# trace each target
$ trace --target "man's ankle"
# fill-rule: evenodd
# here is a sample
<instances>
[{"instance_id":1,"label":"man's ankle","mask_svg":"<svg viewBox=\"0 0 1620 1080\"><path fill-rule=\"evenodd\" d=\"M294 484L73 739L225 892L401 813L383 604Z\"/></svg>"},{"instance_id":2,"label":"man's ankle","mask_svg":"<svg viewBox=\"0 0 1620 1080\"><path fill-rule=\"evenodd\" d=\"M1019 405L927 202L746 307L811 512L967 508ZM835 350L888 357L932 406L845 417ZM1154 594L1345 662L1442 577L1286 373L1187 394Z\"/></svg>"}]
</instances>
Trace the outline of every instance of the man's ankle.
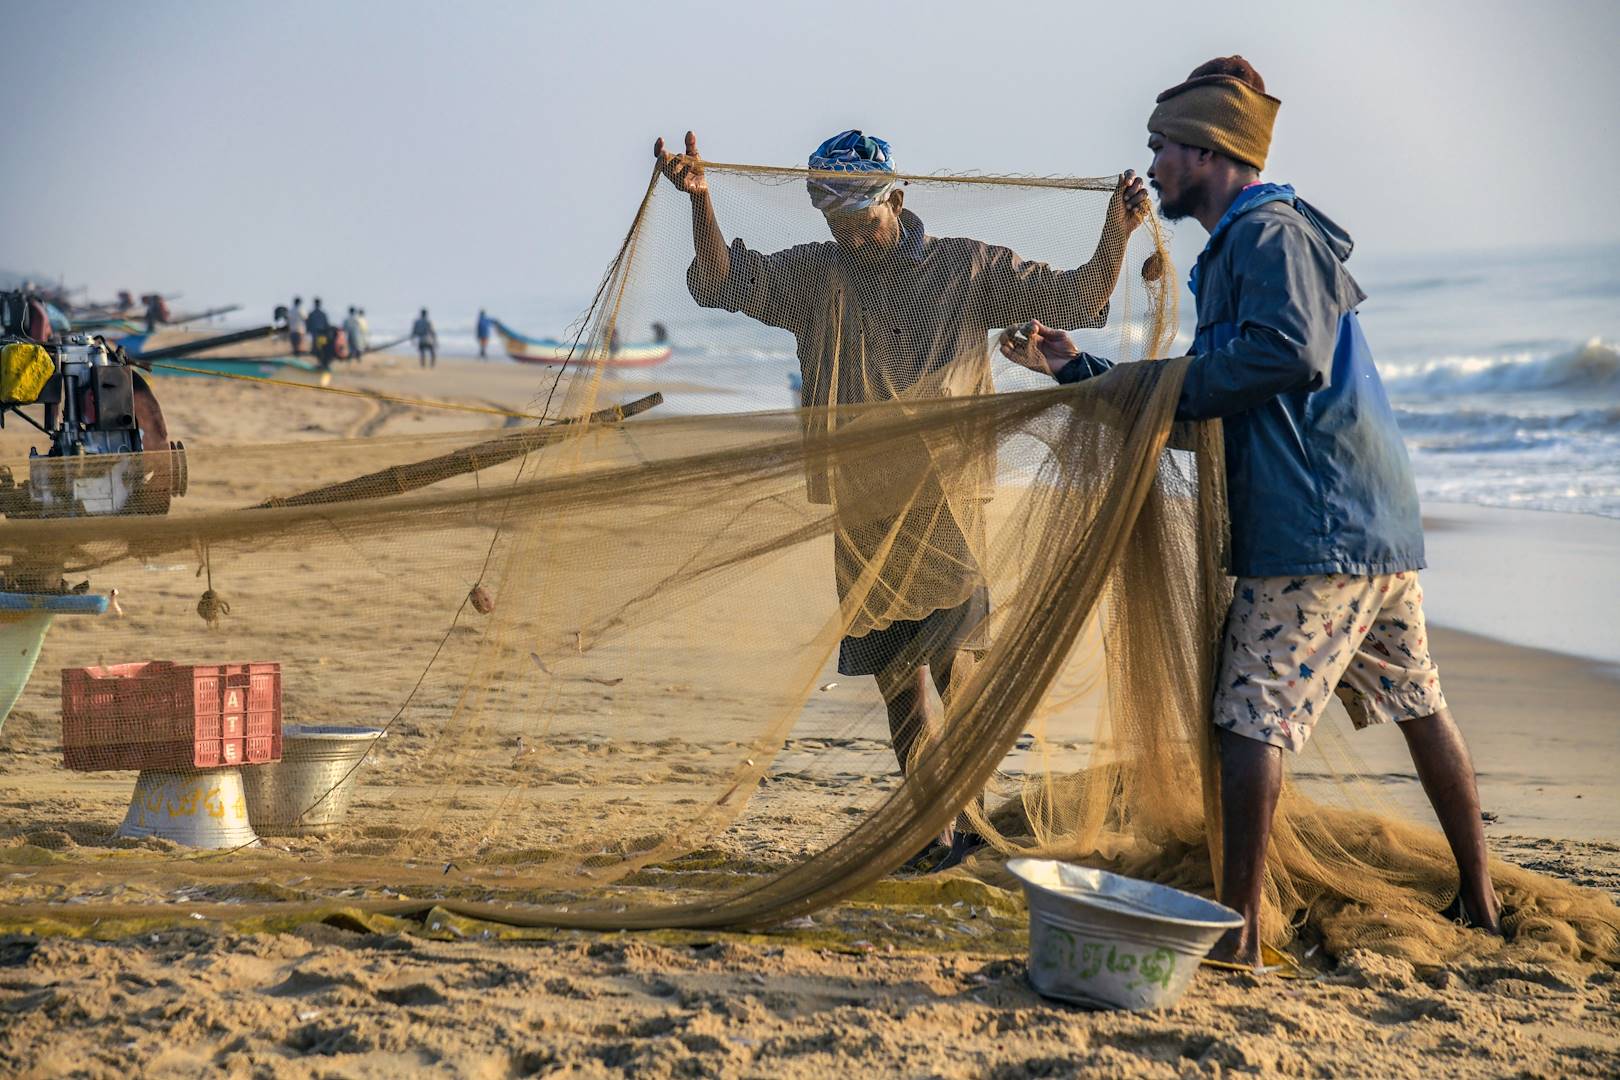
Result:
<instances>
[{"instance_id":1,"label":"man's ankle","mask_svg":"<svg viewBox=\"0 0 1620 1080\"><path fill-rule=\"evenodd\" d=\"M1488 887L1482 891L1475 889L1465 892L1466 917L1468 922L1480 929L1500 934L1500 905L1492 889Z\"/></svg>"},{"instance_id":2,"label":"man's ankle","mask_svg":"<svg viewBox=\"0 0 1620 1080\"><path fill-rule=\"evenodd\" d=\"M1258 966L1261 960L1261 956L1257 935L1249 934L1248 925L1228 931L1218 940L1209 953L1210 958L1218 961Z\"/></svg>"}]
</instances>

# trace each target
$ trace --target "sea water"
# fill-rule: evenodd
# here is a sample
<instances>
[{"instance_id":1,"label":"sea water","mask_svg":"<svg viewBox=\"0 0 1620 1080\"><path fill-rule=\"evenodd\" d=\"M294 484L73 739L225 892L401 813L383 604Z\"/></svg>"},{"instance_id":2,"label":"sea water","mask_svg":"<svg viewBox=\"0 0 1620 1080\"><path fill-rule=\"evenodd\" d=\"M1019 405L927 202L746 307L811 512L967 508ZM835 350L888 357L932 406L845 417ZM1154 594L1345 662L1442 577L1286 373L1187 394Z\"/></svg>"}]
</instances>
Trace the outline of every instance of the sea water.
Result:
<instances>
[{"instance_id":1,"label":"sea water","mask_svg":"<svg viewBox=\"0 0 1620 1080\"><path fill-rule=\"evenodd\" d=\"M1579 249L1386 257L1358 252L1348 265L1368 295L1361 320L1411 453L1420 493L1426 501L1451 501L1620 517L1620 245ZM791 336L726 312L697 310L678 282L666 289L644 282L647 298L621 332L625 341L647 340L653 318L668 325L675 348L671 360L655 368L620 373L628 384L671 385L661 415L789 408L798 403L790 384L797 368ZM555 300L492 313L530 336L563 336L584 305ZM439 324L442 352L465 356L476 352L470 312ZM1026 389L1050 384L997 358L994 373L998 390ZM1117 329L1082 335L1081 346L1108 356L1119 340ZM1193 327L1191 298L1184 295L1178 349L1187 348ZM546 368L536 368L537 385L556 376Z\"/></svg>"},{"instance_id":2,"label":"sea water","mask_svg":"<svg viewBox=\"0 0 1620 1080\"><path fill-rule=\"evenodd\" d=\"M1620 516L1620 246L1561 251L1353 260L1349 265L1368 295L1361 318L1409 448L1423 499Z\"/></svg>"}]
</instances>

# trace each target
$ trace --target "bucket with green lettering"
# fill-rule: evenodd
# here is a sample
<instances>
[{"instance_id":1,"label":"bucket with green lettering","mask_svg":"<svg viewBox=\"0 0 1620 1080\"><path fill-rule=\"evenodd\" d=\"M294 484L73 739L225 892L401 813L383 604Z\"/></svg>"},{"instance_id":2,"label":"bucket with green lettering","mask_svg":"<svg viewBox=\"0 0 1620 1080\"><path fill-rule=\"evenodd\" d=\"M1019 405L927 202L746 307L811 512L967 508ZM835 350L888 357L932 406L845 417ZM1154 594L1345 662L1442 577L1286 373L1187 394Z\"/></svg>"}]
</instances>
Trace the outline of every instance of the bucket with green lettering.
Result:
<instances>
[{"instance_id":1,"label":"bucket with green lettering","mask_svg":"<svg viewBox=\"0 0 1620 1080\"><path fill-rule=\"evenodd\" d=\"M1144 1010L1170 1006L1183 994L1210 948L1227 930L1242 925L1242 917L1233 910L1208 899L1165 886L1051 860L1022 858L1009 861L1008 870L1024 884L1030 917L1029 981L1041 995L1102 1008Z\"/></svg>"}]
</instances>

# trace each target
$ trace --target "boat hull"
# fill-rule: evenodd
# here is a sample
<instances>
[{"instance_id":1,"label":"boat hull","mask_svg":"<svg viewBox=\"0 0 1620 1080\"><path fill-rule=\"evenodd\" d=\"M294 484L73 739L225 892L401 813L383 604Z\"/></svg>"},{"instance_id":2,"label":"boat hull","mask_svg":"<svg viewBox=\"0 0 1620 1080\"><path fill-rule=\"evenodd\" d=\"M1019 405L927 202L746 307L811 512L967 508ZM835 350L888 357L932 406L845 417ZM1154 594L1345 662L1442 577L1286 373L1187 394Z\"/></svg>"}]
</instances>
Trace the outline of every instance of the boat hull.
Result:
<instances>
[{"instance_id":1,"label":"boat hull","mask_svg":"<svg viewBox=\"0 0 1620 1080\"><path fill-rule=\"evenodd\" d=\"M613 368L644 367L657 365L669 359L673 349L668 346L625 346L601 358L601 366ZM507 353L510 358L519 362L558 365L569 363L571 349L567 344L546 345L531 343L508 343ZM573 362L583 363L588 351L582 347L578 350Z\"/></svg>"},{"instance_id":2,"label":"boat hull","mask_svg":"<svg viewBox=\"0 0 1620 1080\"><path fill-rule=\"evenodd\" d=\"M194 377L205 374L245 375L261 377L272 377L291 371L315 372L317 365L301 359L270 357L265 358L183 357L171 361L156 361L151 369L154 374L172 377ZM177 366L192 369L188 371L176 370Z\"/></svg>"},{"instance_id":3,"label":"boat hull","mask_svg":"<svg viewBox=\"0 0 1620 1080\"><path fill-rule=\"evenodd\" d=\"M26 686L38 660L41 645L56 616L71 614L102 614L110 604L108 596L88 594L35 594L3 592L0 596L0 728Z\"/></svg>"},{"instance_id":4,"label":"boat hull","mask_svg":"<svg viewBox=\"0 0 1620 1080\"><path fill-rule=\"evenodd\" d=\"M602 366L612 368L625 368L654 366L668 360L672 353L672 346L666 343L642 343L624 344L605 355L592 355L586 347L556 340L530 338L497 324L497 332L504 343L508 356L517 362L556 365L571 363L600 362Z\"/></svg>"}]
</instances>

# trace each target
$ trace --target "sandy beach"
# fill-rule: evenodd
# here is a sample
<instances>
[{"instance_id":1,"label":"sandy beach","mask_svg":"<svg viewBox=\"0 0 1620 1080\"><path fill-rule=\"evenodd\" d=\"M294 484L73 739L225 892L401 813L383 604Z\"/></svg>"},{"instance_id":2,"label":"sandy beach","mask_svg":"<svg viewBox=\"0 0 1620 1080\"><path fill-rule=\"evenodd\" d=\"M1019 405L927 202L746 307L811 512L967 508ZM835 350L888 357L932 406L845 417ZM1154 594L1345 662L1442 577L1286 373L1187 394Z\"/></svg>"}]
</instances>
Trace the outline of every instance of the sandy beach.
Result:
<instances>
[{"instance_id":1,"label":"sandy beach","mask_svg":"<svg viewBox=\"0 0 1620 1080\"><path fill-rule=\"evenodd\" d=\"M1304 980L1203 972L1177 1007L1152 1014L1093 1013L1040 999L1026 983L1023 899L960 874L877 889L773 934L537 932L486 941L489 928L447 917L386 921L332 914L323 922L251 933L227 920L177 909L174 925L107 941L16 935L0 938L0 1069L14 1076L110 1075L393 1076L417 1069L461 1076L1068 1076L1092 1070L1100 1075L1603 1076L1620 1073L1620 973L1487 962L1432 970L1364 952L1309 966ZM1503 859L1620 897L1620 684L1612 602L1620 595L1620 521L1441 504L1428 507L1428 612L1446 693L1474 752L1492 851ZM504 427L512 418L202 378L162 378L158 385L172 434L189 445L369 437ZM548 371L454 357L423 373L412 356L376 356L338 373L333 385L407 398L434 398L528 413L545 397ZM771 865L797 857L816 830L795 808L795 771L822 746L800 730L747 818L716 842L716 856ZM1392 805L1426 821L1427 808L1398 733L1384 727L1352 735L1340 715L1345 743ZM79 843L83 837L57 827L14 770L0 775L7 848ZM49 753L53 670L48 656L0 741L0 756ZM86 800L83 814L109 816L128 798L126 781ZM10 426L0 437L0 457L15 458L30 434ZM873 738L840 751L881 760L888 747ZM646 391L656 380L608 388L619 401ZM851 680L839 694L877 696L865 680Z\"/></svg>"}]
</instances>

